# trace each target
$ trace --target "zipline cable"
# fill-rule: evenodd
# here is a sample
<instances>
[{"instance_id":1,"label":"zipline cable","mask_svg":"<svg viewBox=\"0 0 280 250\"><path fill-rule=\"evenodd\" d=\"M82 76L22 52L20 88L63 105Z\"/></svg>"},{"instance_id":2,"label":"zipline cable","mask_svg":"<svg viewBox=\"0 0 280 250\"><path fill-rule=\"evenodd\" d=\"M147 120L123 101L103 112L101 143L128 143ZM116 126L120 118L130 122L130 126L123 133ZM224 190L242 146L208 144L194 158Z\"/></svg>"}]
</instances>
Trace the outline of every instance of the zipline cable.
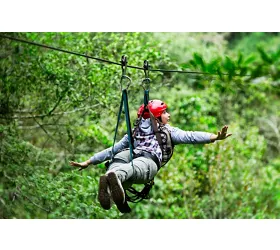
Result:
<instances>
[{"instance_id":1,"label":"zipline cable","mask_svg":"<svg viewBox=\"0 0 280 250\"><path fill-rule=\"evenodd\" d=\"M0 37L3 38L12 40L41 47L53 50L78 56L84 57L88 59L92 59L103 62L118 65L123 65L120 63L104 59L91 56L84 54L63 49L59 48L34 42L8 36L0 34ZM231 74L223 73L210 73L206 72L190 71L178 70L158 69L154 69L150 68L149 71L159 72L174 73L181 73L192 74L211 75L218 75L216 76L225 75L229 75ZM145 70L142 68L137 66L127 65L127 67L141 70ZM249 75L234 74L230 76L242 76L240 77L247 76L251 76Z\"/></svg>"},{"instance_id":2,"label":"zipline cable","mask_svg":"<svg viewBox=\"0 0 280 250\"><path fill-rule=\"evenodd\" d=\"M88 55L75 52L70 51L63 49L58 48L51 46L46 45L38 43L25 40L18 38L11 37L4 35L0 34L0 37L16 41L33 45L58 51L66 53L71 54L88 58L104 62L118 65L122 65L120 63L114 62L104 59L102 59L94 57Z\"/></svg>"}]
</instances>

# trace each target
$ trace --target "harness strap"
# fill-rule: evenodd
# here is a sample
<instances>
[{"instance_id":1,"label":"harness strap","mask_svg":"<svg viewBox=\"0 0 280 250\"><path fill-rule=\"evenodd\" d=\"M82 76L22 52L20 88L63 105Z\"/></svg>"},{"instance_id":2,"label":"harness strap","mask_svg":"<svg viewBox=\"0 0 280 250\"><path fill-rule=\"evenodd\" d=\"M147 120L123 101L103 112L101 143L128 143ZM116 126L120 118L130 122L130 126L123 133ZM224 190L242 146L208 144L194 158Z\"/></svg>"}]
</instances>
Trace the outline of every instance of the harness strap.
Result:
<instances>
[{"instance_id":1,"label":"harness strap","mask_svg":"<svg viewBox=\"0 0 280 250\"><path fill-rule=\"evenodd\" d=\"M131 163L134 171L133 161L133 138L131 129L131 125L129 113L128 101L128 97L127 90L131 82L131 80L127 75L126 77L127 58L124 56L123 55L121 59L122 67L122 75L120 83L121 83L122 94L120 106L118 115L117 124L115 130L114 140L112 148L112 155L111 162L115 154L114 150L114 146L116 141L116 136L118 129L121 115L123 107L124 105L125 119L126 119L127 133L129 142L130 154ZM127 79L130 81L125 89L122 89L122 83L123 79Z\"/></svg>"},{"instance_id":2,"label":"harness strap","mask_svg":"<svg viewBox=\"0 0 280 250\"><path fill-rule=\"evenodd\" d=\"M148 107L149 112L152 125L154 132L156 136L156 138L159 144L162 151L163 153L163 145L160 133L158 130L158 128L156 120L154 116Z\"/></svg>"},{"instance_id":3,"label":"harness strap","mask_svg":"<svg viewBox=\"0 0 280 250\"><path fill-rule=\"evenodd\" d=\"M130 153L130 157L132 165L133 167L133 160L132 162L133 156L133 138L131 129L131 125L129 113L128 100L127 91L125 88L123 91L123 98L125 114L126 119L127 131L129 142Z\"/></svg>"},{"instance_id":4,"label":"harness strap","mask_svg":"<svg viewBox=\"0 0 280 250\"><path fill-rule=\"evenodd\" d=\"M149 193L154 184L154 180L152 178L152 180L145 184L145 185L141 192L137 191L135 188L131 187L125 190L126 200L133 203L137 203L143 200L144 199L149 199ZM127 190L128 191L132 194L132 196L128 196L127 194Z\"/></svg>"},{"instance_id":5,"label":"harness strap","mask_svg":"<svg viewBox=\"0 0 280 250\"><path fill-rule=\"evenodd\" d=\"M115 130L114 139L112 149L112 157L115 153L114 150L115 140L116 142L116 137L119 125L121 113L123 108L123 94L122 96L119 109L118 115L117 122Z\"/></svg>"},{"instance_id":6,"label":"harness strap","mask_svg":"<svg viewBox=\"0 0 280 250\"><path fill-rule=\"evenodd\" d=\"M135 159L139 157L143 157L151 159L156 163L158 170L160 169L160 163L157 157L157 156L154 155L145 151L140 150L142 151L134 153L133 158Z\"/></svg>"},{"instance_id":7,"label":"harness strap","mask_svg":"<svg viewBox=\"0 0 280 250\"><path fill-rule=\"evenodd\" d=\"M149 66L148 61L144 60L144 66L145 78L142 82L144 90L144 108L140 116L137 120L138 122L135 124L138 126L140 122L145 111L149 110L151 119L152 121L152 116L154 121L152 123L153 129L156 134L158 142L160 139L160 145L162 150L162 144L160 134L159 136L160 138L158 139L158 134L157 125L154 117L151 113L148 107L149 98L149 87L150 83L149 74ZM136 188L131 187L125 190L126 200L130 202L136 203L149 198L149 193L152 188L154 184L154 178L145 184L144 188L140 192L135 189ZM134 158L135 158L143 156L151 159L157 164L158 170L160 169L160 165L161 165L157 157L151 154L144 151L142 151L139 153L134 154ZM148 88L145 88L144 84L147 83L148 87ZM131 192L129 193L133 195L132 196L128 196L127 192Z\"/></svg>"},{"instance_id":8,"label":"harness strap","mask_svg":"<svg viewBox=\"0 0 280 250\"><path fill-rule=\"evenodd\" d=\"M144 106L147 106L148 105L149 97L149 90L144 90Z\"/></svg>"}]
</instances>

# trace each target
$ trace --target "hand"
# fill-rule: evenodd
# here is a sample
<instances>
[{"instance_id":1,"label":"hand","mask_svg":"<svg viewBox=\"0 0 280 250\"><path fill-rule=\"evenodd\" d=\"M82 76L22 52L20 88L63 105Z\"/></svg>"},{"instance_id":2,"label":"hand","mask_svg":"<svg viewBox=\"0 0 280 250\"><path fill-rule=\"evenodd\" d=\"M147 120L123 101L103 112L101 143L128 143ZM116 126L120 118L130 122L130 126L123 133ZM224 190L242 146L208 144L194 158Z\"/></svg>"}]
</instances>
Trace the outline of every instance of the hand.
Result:
<instances>
[{"instance_id":1,"label":"hand","mask_svg":"<svg viewBox=\"0 0 280 250\"><path fill-rule=\"evenodd\" d=\"M232 135L231 133L229 134L227 134L227 132L228 126L226 125L224 126L223 126L221 131L218 131L218 134L216 135L211 136L211 141L213 142L217 140L223 140Z\"/></svg>"},{"instance_id":2,"label":"hand","mask_svg":"<svg viewBox=\"0 0 280 250\"><path fill-rule=\"evenodd\" d=\"M75 166L80 168L79 171L80 171L88 167L89 163L88 161L80 163L72 161L71 161L68 163L72 166Z\"/></svg>"}]
</instances>

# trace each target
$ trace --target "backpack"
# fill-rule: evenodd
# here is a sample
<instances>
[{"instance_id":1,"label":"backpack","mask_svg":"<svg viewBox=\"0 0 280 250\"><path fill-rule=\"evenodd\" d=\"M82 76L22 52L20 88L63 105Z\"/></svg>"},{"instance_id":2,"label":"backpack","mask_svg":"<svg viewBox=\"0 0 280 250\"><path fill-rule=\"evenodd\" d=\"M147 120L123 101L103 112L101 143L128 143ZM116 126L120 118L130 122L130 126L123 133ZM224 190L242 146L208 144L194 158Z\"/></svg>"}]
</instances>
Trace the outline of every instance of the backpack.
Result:
<instances>
[{"instance_id":1,"label":"backpack","mask_svg":"<svg viewBox=\"0 0 280 250\"><path fill-rule=\"evenodd\" d=\"M174 147L173 142L172 142L170 133L168 129L164 124L161 123L160 122L158 127L154 127L153 125L154 131L154 133L161 149L162 153L162 160L161 165L160 167L164 166L171 158L173 154ZM135 126L132 133L133 134L132 138L135 139L135 134L139 125L140 121L138 118L134 124Z\"/></svg>"},{"instance_id":2,"label":"backpack","mask_svg":"<svg viewBox=\"0 0 280 250\"><path fill-rule=\"evenodd\" d=\"M173 154L174 146L172 142L170 133L166 126L162 125L164 124L159 124L158 131L158 132L160 135L161 141L161 145L159 141L159 143L162 150L162 160L161 167L165 165L171 158Z\"/></svg>"}]
</instances>

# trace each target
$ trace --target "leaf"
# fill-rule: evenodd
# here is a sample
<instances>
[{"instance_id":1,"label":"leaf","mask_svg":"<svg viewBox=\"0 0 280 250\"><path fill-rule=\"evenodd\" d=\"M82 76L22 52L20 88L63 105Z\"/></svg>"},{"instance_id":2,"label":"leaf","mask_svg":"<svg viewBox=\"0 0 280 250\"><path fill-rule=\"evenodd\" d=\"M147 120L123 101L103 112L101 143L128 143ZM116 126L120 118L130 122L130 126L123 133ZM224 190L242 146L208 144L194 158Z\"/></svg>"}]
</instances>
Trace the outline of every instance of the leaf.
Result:
<instances>
[{"instance_id":1,"label":"leaf","mask_svg":"<svg viewBox=\"0 0 280 250\"><path fill-rule=\"evenodd\" d=\"M232 59L227 56L226 57L226 61L225 59L224 67L229 70L233 70L235 67L235 65Z\"/></svg>"},{"instance_id":2,"label":"leaf","mask_svg":"<svg viewBox=\"0 0 280 250\"><path fill-rule=\"evenodd\" d=\"M262 47L259 47L257 48L261 56L261 57L264 61L265 62L266 62L270 64L274 61L270 58L270 57L264 50Z\"/></svg>"},{"instance_id":3,"label":"leaf","mask_svg":"<svg viewBox=\"0 0 280 250\"><path fill-rule=\"evenodd\" d=\"M205 64L203 59L202 56L197 53L195 53L193 54L194 60L196 65L200 65L203 70L205 69Z\"/></svg>"},{"instance_id":4,"label":"leaf","mask_svg":"<svg viewBox=\"0 0 280 250\"><path fill-rule=\"evenodd\" d=\"M255 55L250 55L249 57L244 60L244 64L247 65L255 61L256 59Z\"/></svg>"},{"instance_id":5,"label":"leaf","mask_svg":"<svg viewBox=\"0 0 280 250\"><path fill-rule=\"evenodd\" d=\"M239 53L237 64L239 67L243 61L243 54L241 53Z\"/></svg>"},{"instance_id":6,"label":"leaf","mask_svg":"<svg viewBox=\"0 0 280 250\"><path fill-rule=\"evenodd\" d=\"M220 67L220 59L216 59L210 62L210 63L206 65L206 69L205 67L206 72L213 73L217 73L217 72Z\"/></svg>"},{"instance_id":7,"label":"leaf","mask_svg":"<svg viewBox=\"0 0 280 250\"><path fill-rule=\"evenodd\" d=\"M242 67L241 69L240 67L240 75L242 76L246 75L247 71L247 68L246 67Z\"/></svg>"}]
</instances>

